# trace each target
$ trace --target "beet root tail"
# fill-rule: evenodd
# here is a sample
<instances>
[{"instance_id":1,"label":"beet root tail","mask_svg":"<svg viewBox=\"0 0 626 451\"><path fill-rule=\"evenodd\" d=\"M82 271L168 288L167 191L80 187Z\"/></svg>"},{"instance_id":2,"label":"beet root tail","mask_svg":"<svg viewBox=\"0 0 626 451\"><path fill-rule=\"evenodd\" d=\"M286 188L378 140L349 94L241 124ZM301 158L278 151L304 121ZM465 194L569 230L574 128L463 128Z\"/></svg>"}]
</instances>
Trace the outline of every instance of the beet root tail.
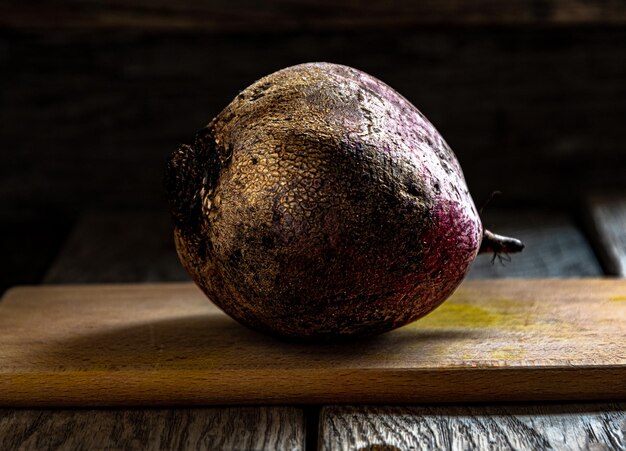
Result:
<instances>
[{"instance_id":1,"label":"beet root tail","mask_svg":"<svg viewBox=\"0 0 626 451\"><path fill-rule=\"evenodd\" d=\"M482 241L479 251L479 255L481 253L507 254L521 252L525 246L519 239L499 235L485 229Z\"/></svg>"}]
</instances>

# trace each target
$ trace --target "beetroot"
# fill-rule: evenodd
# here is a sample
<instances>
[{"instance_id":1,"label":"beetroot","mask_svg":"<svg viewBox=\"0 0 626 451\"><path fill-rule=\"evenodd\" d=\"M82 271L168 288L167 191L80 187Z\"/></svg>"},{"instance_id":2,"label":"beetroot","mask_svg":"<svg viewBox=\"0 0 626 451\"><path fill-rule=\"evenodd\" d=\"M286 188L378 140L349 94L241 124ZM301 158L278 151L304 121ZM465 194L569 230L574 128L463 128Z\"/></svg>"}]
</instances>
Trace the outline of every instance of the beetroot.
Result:
<instances>
[{"instance_id":1,"label":"beetroot","mask_svg":"<svg viewBox=\"0 0 626 451\"><path fill-rule=\"evenodd\" d=\"M435 128L412 104L380 80L352 68L328 63L309 63L284 69L261 79L240 93L217 117L197 133L192 144L182 146L171 155L166 172L166 186L170 197L177 249L181 262L205 294L229 315L251 328L281 336L316 339L371 335L385 332L420 318L441 304L462 281L479 250L494 252L514 252L522 249L521 242L484 231L457 159Z\"/></svg>"}]
</instances>

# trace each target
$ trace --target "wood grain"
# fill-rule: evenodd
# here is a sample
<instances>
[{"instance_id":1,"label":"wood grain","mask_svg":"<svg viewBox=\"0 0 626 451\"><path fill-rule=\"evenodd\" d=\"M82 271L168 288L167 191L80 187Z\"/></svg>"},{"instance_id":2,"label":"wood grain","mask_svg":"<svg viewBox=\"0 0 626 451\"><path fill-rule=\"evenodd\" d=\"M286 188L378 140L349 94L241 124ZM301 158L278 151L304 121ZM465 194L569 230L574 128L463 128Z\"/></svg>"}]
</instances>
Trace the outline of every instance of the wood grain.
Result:
<instances>
[{"instance_id":1,"label":"wood grain","mask_svg":"<svg viewBox=\"0 0 626 451\"><path fill-rule=\"evenodd\" d=\"M510 261L493 260L493 255L480 255L474 263L468 276L470 278L539 277L586 277L603 275L603 271L591 247L572 219L563 213L532 210L514 210L484 214L483 219L484 226L497 233L521 239L526 246L522 253L511 255Z\"/></svg>"},{"instance_id":2,"label":"wood grain","mask_svg":"<svg viewBox=\"0 0 626 451\"><path fill-rule=\"evenodd\" d=\"M0 27L23 31L119 29L173 31L238 32L269 32L302 30L337 30L371 28L392 28L429 25L461 25L465 26L504 25L618 25L626 23L626 7L622 1L547 0L539 2L526 0L510 0L506 2L483 0L468 2L457 0L412 2L407 0L390 0L383 2L346 2L294 0L260 3L248 0L201 2L190 0L176 2L119 0L105 3L87 0L77 1L64 0L54 6L31 1L16 3L6 2L0 5Z\"/></svg>"},{"instance_id":3,"label":"wood grain","mask_svg":"<svg viewBox=\"0 0 626 451\"><path fill-rule=\"evenodd\" d=\"M91 210L82 215L74 228L62 250L48 270L44 278L43 283L91 283L181 281L190 280L178 260L173 241L173 234L168 209L160 210Z\"/></svg>"},{"instance_id":4,"label":"wood grain","mask_svg":"<svg viewBox=\"0 0 626 451\"><path fill-rule=\"evenodd\" d=\"M4 450L36 450L115 449L170 450L180 449L209 450L303 450L305 441L304 432L304 418L301 408L254 407L250 408L207 408L166 410L161 409L147 410L30 410L0 410L0 448Z\"/></svg>"},{"instance_id":5,"label":"wood grain","mask_svg":"<svg viewBox=\"0 0 626 451\"><path fill-rule=\"evenodd\" d=\"M603 405L600 410L597 405L569 405L507 406L389 407L326 407L322 409L320 419L320 450L393 450L416 449L461 450L475 449L486 450L537 450L556 449L579 450L604 449L621 450L626 449L626 404Z\"/></svg>"},{"instance_id":6,"label":"wood grain","mask_svg":"<svg viewBox=\"0 0 626 451\"><path fill-rule=\"evenodd\" d=\"M596 243L596 249L604 267L609 274L626 278L626 195L596 195L589 198L587 202L587 207L585 211L591 239Z\"/></svg>"},{"instance_id":7,"label":"wood grain","mask_svg":"<svg viewBox=\"0 0 626 451\"><path fill-rule=\"evenodd\" d=\"M128 405L355 402L394 403L453 401L607 399L626 398L626 357L622 344L626 338L626 280L546 280L470 281L434 313L409 326L371 340L325 345L308 345L283 342L252 332L234 322L209 303L194 285L184 284L30 287L11 290L0 305L0 405L9 406L78 405Z\"/></svg>"}]
</instances>

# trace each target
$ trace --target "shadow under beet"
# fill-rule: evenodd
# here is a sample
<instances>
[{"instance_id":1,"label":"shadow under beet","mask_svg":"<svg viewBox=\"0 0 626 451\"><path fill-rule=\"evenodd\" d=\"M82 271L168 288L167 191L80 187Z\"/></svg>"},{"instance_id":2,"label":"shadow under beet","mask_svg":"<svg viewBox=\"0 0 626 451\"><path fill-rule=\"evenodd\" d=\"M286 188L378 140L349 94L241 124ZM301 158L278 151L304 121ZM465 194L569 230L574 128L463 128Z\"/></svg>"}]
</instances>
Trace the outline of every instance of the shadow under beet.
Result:
<instances>
[{"instance_id":1,"label":"shadow under beet","mask_svg":"<svg viewBox=\"0 0 626 451\"><path fill-rule=\"evenodd\" d=\"M375 337L335 343L313 344L288 342L255 332L239 324L220 312L154 320L109 326L93 327L89 330L78 330L69 338L50 341L33 349L32 355L24 356L43 370L62 371L105 371L128 370L137 371L258 369L263 370L281 369L376 368L392 368L413 367L436 360L460 358L455 352L459 344L481 339L483 332L448 329L419 329L409 326Z\"/></svg>"}]
</instances>

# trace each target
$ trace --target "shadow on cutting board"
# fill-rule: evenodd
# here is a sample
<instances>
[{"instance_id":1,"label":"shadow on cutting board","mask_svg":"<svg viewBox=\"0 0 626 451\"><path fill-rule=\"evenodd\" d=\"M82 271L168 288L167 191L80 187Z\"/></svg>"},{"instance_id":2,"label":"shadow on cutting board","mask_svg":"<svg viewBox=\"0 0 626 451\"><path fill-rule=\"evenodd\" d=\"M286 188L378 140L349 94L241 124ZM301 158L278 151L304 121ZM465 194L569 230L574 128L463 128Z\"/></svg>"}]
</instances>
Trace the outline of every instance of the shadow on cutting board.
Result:
<instances>
[{"instance_id":1,"label":"shadow on cutting board","mask_svg":"<svg viewBox=\"0 0 626 451\"><path fill-rule=\"evenodd\" d=\"M370 361L378 366L396 367L405 364L409 358L414 365L420 361L427 362L436 356L453 355L453 349L461 342L481 340L482 331L434 330L416 330L412 328L404 328L376 337L331 344L290 343L255 332L237 323L221 313L206 314L139 322L129 325L102 327L89 331L77 331L76 335L60 340L53 340L34 348L33 355L26 357L43 369L67 371L90 371L136 369L156 370L201 369L286 368L317 368L367 366Z\"/></svg>"}]
</instances>

